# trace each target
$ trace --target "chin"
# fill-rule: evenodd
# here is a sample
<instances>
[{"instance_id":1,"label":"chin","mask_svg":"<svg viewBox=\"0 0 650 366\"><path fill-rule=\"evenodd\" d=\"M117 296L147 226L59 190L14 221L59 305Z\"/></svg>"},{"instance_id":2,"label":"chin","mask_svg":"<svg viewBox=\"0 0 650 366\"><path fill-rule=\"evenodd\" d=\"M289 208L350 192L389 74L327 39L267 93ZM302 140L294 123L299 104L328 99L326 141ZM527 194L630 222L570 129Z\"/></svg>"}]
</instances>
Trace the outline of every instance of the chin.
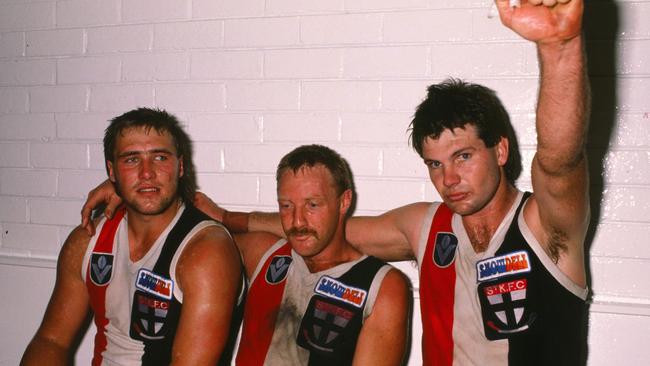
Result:
<instances>
[{"instance_id":1,"label":"chin","mask_svg":"<svg viewBox=\"0 0 650 366\"><path fill-rule=\"evenodd\" d=\"M468 203L459 202L455 203L451 203L445 202L445 203L453 212L462 216L470 215L476 213L478 210L470 204Z\"/></svg>"}]
</instances>

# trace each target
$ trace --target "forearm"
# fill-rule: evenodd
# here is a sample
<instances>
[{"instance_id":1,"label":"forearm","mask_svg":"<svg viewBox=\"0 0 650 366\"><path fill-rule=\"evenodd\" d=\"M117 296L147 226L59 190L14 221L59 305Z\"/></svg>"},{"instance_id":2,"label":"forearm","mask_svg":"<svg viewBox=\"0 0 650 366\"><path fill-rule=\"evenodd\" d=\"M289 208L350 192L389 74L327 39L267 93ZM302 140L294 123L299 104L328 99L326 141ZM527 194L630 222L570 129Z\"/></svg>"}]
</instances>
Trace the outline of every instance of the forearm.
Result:
<instances>
[{"instance_id":1,"label":"forearm","mask_svg":"<svg viewBox=\"0 0 650 366\"><path fill-rule=\"evenodd\" d=\"M249 214L248 223L248 231L262 231L266 232L271 233L280 237L286 237L281 223L280 218L278 213L271 213L254 211Z\"/></svg>"},{"instance_id":2,"label":"forearm","mask_svg":"<svg viewBox=\"0 0 650 366\"><path fill-rule=\"evenodd\" d=\"M582 36L578 35L570 40L558 42L538 44L538 52L541 76L536 125L538 140L537 158L541 168L550 173L561 173L567 169L571 169L581 162L584 157L584 148L589 110L589 89L586 72L586 62L584 53Z\"/></svg>"},{"instance_id":3,"label":"forearm","mask_svg":"<svg viewBox=\"0 0 650 366\"><path fill-rule=\"evenodd\" d=\"M69 361L70 356L67 349L45 338L40 337L37 335L30 343L25 351L20 363L21 366L28 366L32 365L36 366L40 366L45 364L50 365L66 365L70 363Z\"/></svg>"}]
</instances>

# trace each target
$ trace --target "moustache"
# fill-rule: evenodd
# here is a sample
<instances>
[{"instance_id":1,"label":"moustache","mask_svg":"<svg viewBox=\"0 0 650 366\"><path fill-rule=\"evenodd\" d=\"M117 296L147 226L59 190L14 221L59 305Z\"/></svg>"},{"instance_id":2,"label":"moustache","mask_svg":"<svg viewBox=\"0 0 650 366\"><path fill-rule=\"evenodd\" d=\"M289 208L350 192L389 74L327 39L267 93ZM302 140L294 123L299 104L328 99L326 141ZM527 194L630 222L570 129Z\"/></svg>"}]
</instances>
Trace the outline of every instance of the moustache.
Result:
<instances>
[{"instance_id":1,"label":"moustache","mask_svg":"<svg viewBox=\"0 0 650 366\"><path fill-rule=\"evenodd\" d=\"M301 227L299 228L293 227L286 233L289 238L289 236L302 235L309 235L313 236L318 239L318 237L317 233L313 230L307 227Z\"/></svg>"}]
</instances>

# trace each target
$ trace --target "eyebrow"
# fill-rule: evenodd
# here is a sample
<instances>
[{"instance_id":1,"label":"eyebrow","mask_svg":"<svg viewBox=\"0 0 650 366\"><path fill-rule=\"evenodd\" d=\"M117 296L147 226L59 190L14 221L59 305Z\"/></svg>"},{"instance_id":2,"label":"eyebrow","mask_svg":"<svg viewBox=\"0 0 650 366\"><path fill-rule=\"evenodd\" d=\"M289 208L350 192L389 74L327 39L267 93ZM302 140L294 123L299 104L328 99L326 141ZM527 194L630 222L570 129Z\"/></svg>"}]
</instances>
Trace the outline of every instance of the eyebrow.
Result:
<instances>
[{"instance_id":1,"label":"eyebrow","mask_svg":"<svg viewBox=\"0 0 650 366\"><path fill-rule=\"evenodd\" d=\"M467 151L474 151L478 150L474 147L472 146L468 146L459 149L453 152L451 156L454 157L459 155Z\"/></svg>"},{"instance_id":2,"label":"eyebrow","mask_svg":"<svg viewBox=\"0 0 650 366\"><path fill-rule=\"evenodd\" d=\"M154 148L156 149L146 150L147 151L141 150L131 150L123 152L117 155L118 158L123 157L132 156L141 154L146 153L158 154L162 153L164 154L173 155L173 152L168 149L162 148Z\"/></svg>"}]
</instances>

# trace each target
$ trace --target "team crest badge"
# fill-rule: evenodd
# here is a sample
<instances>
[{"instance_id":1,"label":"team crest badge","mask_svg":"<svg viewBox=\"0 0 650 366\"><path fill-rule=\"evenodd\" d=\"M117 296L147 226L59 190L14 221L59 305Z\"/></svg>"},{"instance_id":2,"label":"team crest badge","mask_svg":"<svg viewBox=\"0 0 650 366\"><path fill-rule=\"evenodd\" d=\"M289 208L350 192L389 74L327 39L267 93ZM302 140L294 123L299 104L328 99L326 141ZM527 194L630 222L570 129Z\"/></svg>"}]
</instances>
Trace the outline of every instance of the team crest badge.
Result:
<instances>
[{"instance_id":1,"label":"team crest badge","mask_svg":"<svg viewBox=\"0 0 650 366\"><path fill-rule=\"evenodd\" d=\"M458 245L458 239L453 233L447 232L437 232L435 242L433 253L433 260L436 265L441 268L445 268L454 262L456 255L456 249Z\"/></svg>"},{"instance_id":2,"label":"team crest badge","mask_svg":"<svg viewBox=\"0 0 650 366\"><path fill-rule=\"evenodd\" d=\"M536 314L527 309L527 302L528 282L526 278L520 278L498 283L486 283L480 284L478 289L481 306L483 310L484 327L487 338L493 340L506 338L511 334L526 331L536 319Z\"/></svg>"},{"instance_id":3,"label":"team crest badge","mask_svg":"<svg viewBox=\"0 0 650 366\"><path fill-rule=\"evenodd\" d=\"M167 332L167 328L165 322L170 311L170 301L161 299L158 297L150 295L140 291L136 291L134 295L131 316L131 327L130 334L132 338L142 340L150 340L163 339Z\"/></svg>"},{"instance_id":4,"label":"team crest badge","mask_svg":"<svg viewBox=\"0 0 650 366\"><path fill-rule=\"evenodd\" d=\"M283 281L287 276L290 265L292 262L292 256L276 256L272 258L272 259L265 276L266 281L270 284L277 284Z\"/></svg>"},{"instance_id":5,"label":"team crest badge","mask_svg":"<svg viewBox=\"0 0 650 366\"><path fill-rule=\"evenodd\" d=\"M112 277L113 261L114 257L113 254L107 253L92 253L90 261L90 277L93 283L98 286L102 286L107 285L110 281Z\"/></svg>"},{"instance_id":6,"label":"team crest badge","mask_svg":"<svg viewBox=\"0 0 650 366\"><path fill-rule=\"evenodd\" d=\"M355 312L334 303L314 297L311 301L303 318L297 340L298 344L302 347L317 353L332 354L339 348L344 339L341 335L346 333L346 328L354 325Z\"/></svg>"}]
</instances>

